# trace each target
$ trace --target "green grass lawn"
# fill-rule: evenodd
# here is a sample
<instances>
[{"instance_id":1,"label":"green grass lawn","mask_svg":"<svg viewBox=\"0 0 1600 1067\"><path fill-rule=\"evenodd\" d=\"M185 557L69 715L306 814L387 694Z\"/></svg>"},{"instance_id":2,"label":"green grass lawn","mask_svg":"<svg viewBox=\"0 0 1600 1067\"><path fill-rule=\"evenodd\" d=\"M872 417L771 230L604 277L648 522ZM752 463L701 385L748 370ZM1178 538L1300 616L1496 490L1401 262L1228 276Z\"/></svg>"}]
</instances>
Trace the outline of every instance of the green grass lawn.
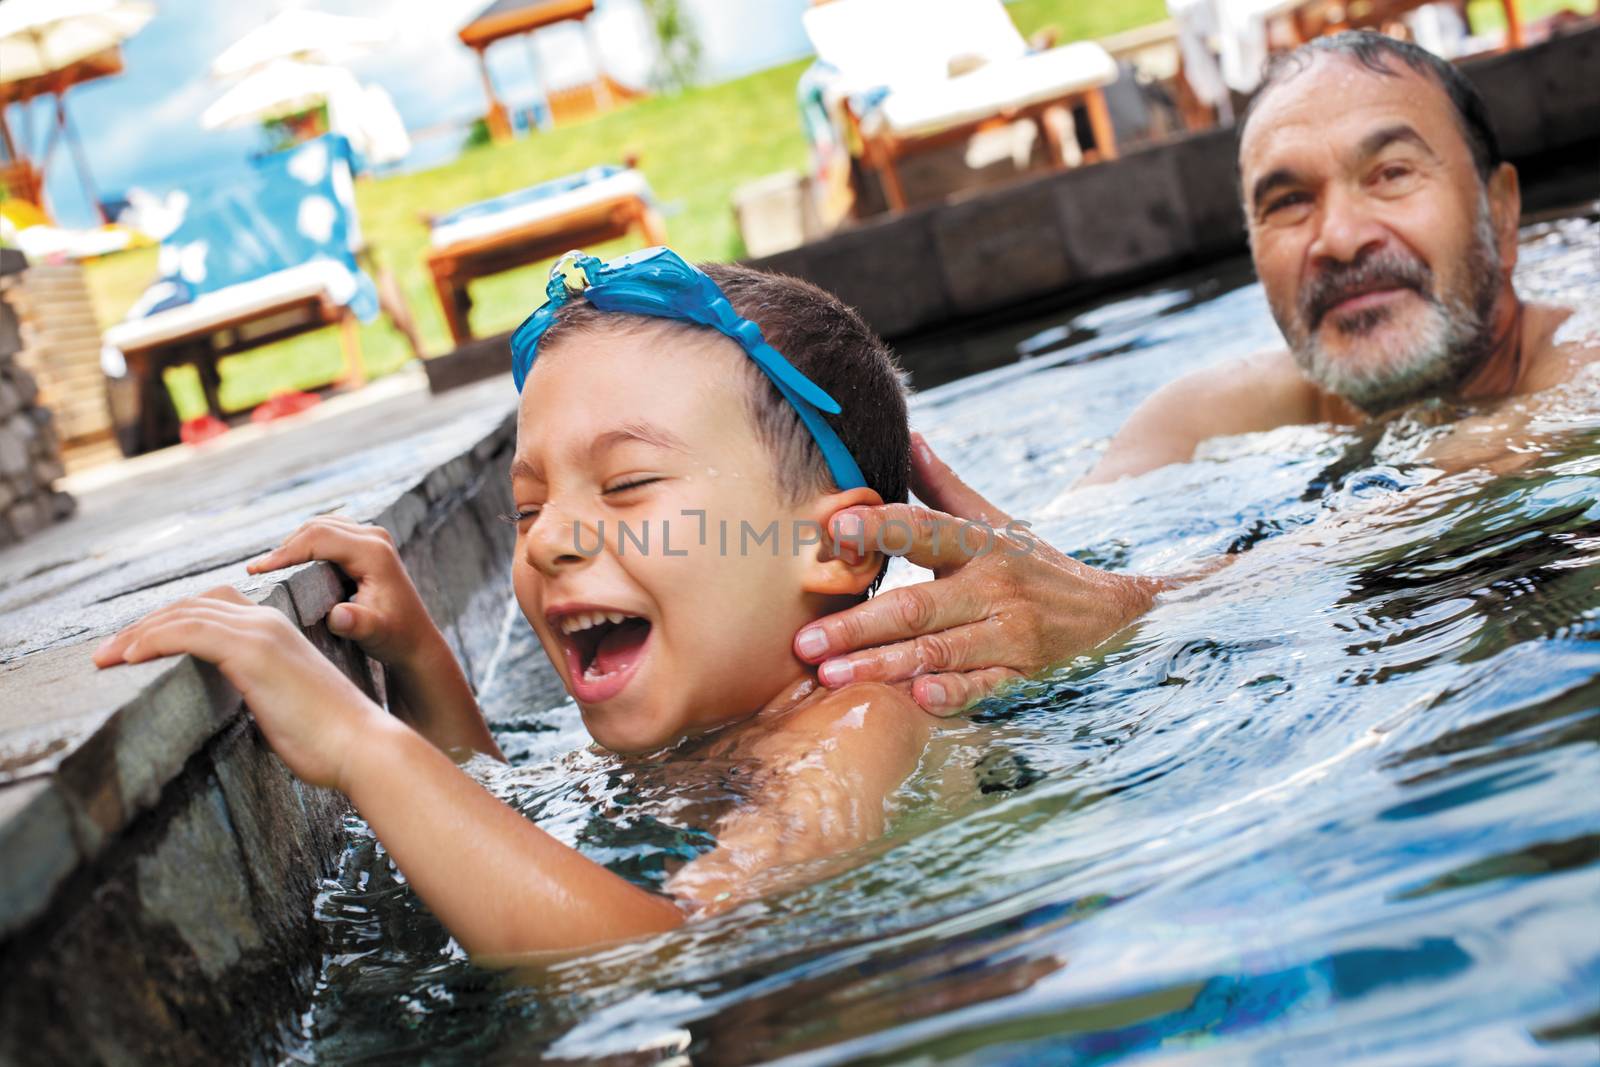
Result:
<instances>
[{"instance_id":1,"label":"green grass lawn","mask_svg":"<svg viewBox=\"0 0 1600 1067\"><path fill-rule=\"evenodd\" d=\"M363 230L379 261L395 273L418 324L428 355L442 354L453 347L422 260L428 240L423 213L435 214L633 153L662 204L671 243L690 260L728 260L743 254L732 210L732 193L742 184L779 171L806 169L808 159L795 99L796 80L809 61L800 61L725 83L649 99L578 124L469 150L450 163L422 172L358 181L357 199ZM331 327L223 360L222 402L232 411L250 407L279 390L323 384L339 376L343 361L336 331ZM1095 3L1090 0L1016 0L1008 10L1024 35L1054 25L1064 40L1099 37L1166 18L1165 0ZM473 328L479 336L513 328L541 299L547 266L542 264L479 281L473 285ZM155 274L155 249L140 249L90 263L86 272L102 325L116 322ZM361 329L368 371L378 376L396 369L410 357L403 340L382 318ZM179 375L173 391L186 415L203 409L197 380ZM1500 0L1473 0L1471 10L1480 27L1498 24ZM1561 0L1523 0L1524 16L1530 20L1569 4ZM628 241L597 249L602 255L626 249ZM1592 12L1598 0L1579 0L1578 6Z\"/></svg>"}]
</instances>

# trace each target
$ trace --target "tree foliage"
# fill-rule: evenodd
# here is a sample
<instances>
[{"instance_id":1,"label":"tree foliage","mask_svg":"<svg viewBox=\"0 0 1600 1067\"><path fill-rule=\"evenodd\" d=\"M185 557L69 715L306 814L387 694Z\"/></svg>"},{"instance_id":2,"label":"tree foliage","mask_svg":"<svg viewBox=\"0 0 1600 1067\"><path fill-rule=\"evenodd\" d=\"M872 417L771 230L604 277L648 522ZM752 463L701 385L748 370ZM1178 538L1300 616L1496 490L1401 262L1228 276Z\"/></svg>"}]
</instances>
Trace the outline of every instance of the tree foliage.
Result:
<instances>
[{"instance_id":1,"label":"tree foliage","mask_svg":"<svg viewBox=\"0 0 1600 1067\"><path fill-rule=\"evenodd\" d=\"M672 92L679 91L693 84L698 77L702 54L702 46L695 26L686 9L685 0L643 0L643 5L650 20L651 28L657 43L659 57L654 77L657 88Z\"/></svg>"}]
</instances>

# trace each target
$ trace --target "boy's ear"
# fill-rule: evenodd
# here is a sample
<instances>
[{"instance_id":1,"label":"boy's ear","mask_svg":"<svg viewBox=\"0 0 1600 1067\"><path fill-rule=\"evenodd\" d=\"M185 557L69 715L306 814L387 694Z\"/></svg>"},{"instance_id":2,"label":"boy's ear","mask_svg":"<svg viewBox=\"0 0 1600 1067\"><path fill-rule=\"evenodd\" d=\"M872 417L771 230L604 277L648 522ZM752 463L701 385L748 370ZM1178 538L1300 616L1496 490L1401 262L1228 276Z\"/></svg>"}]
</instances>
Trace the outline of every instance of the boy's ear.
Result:
<instances>
[{"instance_id":1,"label":"boy's ear","mask_svg":"<svg viewBox=\"0 0 1600 1067\"><path fill-rule=\"evenodd\" d=\"M829 520L838 511L851 507L882 506L883 500L875 490L864 487L817 496L807 516L814 521L820 531L821 541L808 551L803 587L806 592L825 595L858 596L866 592L881 571L883 556L875 551L866 552L858 561L853 553L843 558L837 554L829 532Z\"/></svg>"}]
</instances>

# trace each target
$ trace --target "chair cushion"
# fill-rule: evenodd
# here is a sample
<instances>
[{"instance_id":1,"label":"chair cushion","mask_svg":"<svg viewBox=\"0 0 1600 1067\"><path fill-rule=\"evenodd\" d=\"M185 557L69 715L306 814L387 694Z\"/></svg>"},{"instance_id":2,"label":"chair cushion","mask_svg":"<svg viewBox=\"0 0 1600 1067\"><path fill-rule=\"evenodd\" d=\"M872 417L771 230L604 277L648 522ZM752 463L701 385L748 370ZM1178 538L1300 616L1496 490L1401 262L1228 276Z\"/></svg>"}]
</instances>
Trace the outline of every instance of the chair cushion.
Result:
<instances>
[{"instance_id":1,"label":"chair cushion","mask_svg":"<svg viewBox=\"0 0 1600 1067\"><path fill-rule=\"evenodd\" d=\"M343 264L333 259L321 259L201 294L188 303L151 313L145 317L117 323L103 332L103 343L124 352L136 350L179 339L207 334L228 323L256 315L265 314L309 298L323 296L335 304L348 304L358 283L354 274Z\"/></svg>"},{"instance_id":2,"label":"chair cushion","mask_svg":"<svg viewBox=\"0 0 1600 1067\"><path fill-rule=\"evenodd\" d=\"M1116 61L1100 46L1092 42L1079 42L1005 62L991 62L967 74L935 82L894 88L883 102L879 113L883 125L899 136L923 134L979 120L1001 112L1043 102L1074 92L1106 86L1117 80Z\"/></svg>"},{"instance_id":3,"label":"chair cushion","mask_svg":"<svg viewBox=\"0 0 1600 1067\"><path fill-rule=\"evenodd\" d=\"M614 166L602 166L533 186L461 208L434 221L430 236L432 247L439 248L516 229L537 221L554 218L607 200L635 197L648 200L653 198L648 184L638 171Z\"/></svg>"}]
</instances>

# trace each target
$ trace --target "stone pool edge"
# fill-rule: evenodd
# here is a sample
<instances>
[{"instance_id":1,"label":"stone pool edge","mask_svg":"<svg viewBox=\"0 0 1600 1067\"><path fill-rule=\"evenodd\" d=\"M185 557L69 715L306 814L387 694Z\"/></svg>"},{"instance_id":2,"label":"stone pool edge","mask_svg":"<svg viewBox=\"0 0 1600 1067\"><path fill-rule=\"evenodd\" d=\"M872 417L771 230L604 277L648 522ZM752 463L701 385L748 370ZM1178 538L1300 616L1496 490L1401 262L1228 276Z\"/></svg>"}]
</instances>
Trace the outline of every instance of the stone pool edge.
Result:
<instances>
[{"instance_id":1,"label":"stone pool edge","mask_svg":"<svg viewBox=\"0 0 1600 1067\"><path fill-rule=\"evenodd\" d=\"M0 965L7 990L0 1006L0 1062L206 1062L260 1059L283 1042L284 1028L311 994L320 948L310 908L318 879L330 870L342 840L343 797L299 784L267 748L234 692L215 671L187 657L143 665L109 681L114 707L51 773L8 783L0 792ZM514 442L514 416L510 415L364 519L389 528L429 607L475 683L498 642L507 604L506 566L515 532L497 517L510 508L502 472ZM345 593L340 573L320 562L289 572L254 595L289 616L358 686L381 695L381 676L353 646L331 637L322 620ZM90 642L64 648L53 673L89 670Z\"/></svg>"}]
</instances>

